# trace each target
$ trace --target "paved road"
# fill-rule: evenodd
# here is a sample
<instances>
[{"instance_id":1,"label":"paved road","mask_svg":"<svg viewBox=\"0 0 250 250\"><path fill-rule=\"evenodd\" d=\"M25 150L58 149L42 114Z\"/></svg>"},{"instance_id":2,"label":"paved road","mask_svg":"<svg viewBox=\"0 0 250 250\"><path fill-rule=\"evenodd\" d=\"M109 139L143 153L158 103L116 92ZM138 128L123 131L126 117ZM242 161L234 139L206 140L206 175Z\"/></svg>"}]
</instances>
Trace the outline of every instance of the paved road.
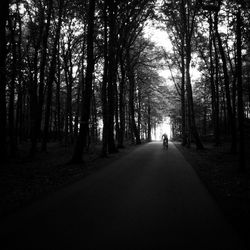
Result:
<instances>
[{"instance_id":1,"label":"paved road","mask_svg":"<svg viewBox=\"0 0 250 250\"><path fill-rule=\"evenodd\" d=\"M0 245L7 244L7 247L1 249L52 249L169 249L197 249L201 250L208 249L215 250L232 249L237 250L242 249L236 235L219 210L214 201L193 170L172 143L167 151L162 149L162 144L155 142L138 147L132 152L77 183L55 193L12 216L1 223L0 233L3 238Z\"/></svg>"}]
</instances>

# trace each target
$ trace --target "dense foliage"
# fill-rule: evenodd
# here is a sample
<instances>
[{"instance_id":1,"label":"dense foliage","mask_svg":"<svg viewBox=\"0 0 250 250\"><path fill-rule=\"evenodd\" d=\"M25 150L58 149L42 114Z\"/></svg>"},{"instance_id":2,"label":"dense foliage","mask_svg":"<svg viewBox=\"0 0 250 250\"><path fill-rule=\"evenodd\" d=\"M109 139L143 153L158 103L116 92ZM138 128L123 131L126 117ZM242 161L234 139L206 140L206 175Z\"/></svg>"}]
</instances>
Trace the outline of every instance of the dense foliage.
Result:
<instances>
[{"instance_id":1,"label":"dense foliage","mask_svg":"<svg viewBox=\"0 0 250 250\"><path fill-rule=\"evenodd\" d=\"M142 139L151 141L151 129L166 116L171 116L173 137L181 137L183 145L189 146L193 140L199 148L203 148L202 139L211 135L216 145L220 144L224 137L230 137L232 151L236 152L238 144L241 154L241 166L244 166L244 131L250 114L249 61L250 44L249 33L250 7L247 1L233 1L165 0L161 1L149 0L138 1L98 0L83 1L75 0L7 0L0 3L0 50L1 54L0 63L0 143L1 155L3 159L15 155L20 145L26 141L30 142L30 154L34 155L40 148L46 152L48 141L56 140L67 145L74 145L73 162L81 162L83 149L92 144L102 142L102 155L116 152L119 147L123 147L125 139L140 145ZM164 51L143 35L145 25L149 19L162 23L161 28L168 32L173 47L171 51ZM164 82L157 71L164 66L170 70L174 88ZM191 73L194 67L199 70L200 76L194 80Z\"/></svg>"}]
</instances>

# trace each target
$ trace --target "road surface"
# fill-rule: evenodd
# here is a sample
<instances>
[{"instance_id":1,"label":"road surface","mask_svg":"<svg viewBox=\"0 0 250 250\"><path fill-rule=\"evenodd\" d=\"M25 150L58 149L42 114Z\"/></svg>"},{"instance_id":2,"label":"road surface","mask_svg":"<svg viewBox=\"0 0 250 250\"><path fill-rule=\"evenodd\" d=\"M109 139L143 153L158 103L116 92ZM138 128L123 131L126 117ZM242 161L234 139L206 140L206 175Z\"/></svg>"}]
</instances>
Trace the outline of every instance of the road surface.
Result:
<instances>
[{"instance_id":1,"label":"road surface","mask_svg":"<svg viewBox=\"0 0 250 250\"><path fill-rule=\"evenodd\" d=\"M0 226L1 244L0 249L148 249L197 249L201 250L208 249L215 250L232 249L236 250L243 249L233 229L226 221L215 202L201 182L192 168L186 161L176 147L171 142L168 150L164 150L160 142L153 142L138 147L133 151L74 184L54 193L11 216L2 221Z\"/></svg>"}]
</instances>

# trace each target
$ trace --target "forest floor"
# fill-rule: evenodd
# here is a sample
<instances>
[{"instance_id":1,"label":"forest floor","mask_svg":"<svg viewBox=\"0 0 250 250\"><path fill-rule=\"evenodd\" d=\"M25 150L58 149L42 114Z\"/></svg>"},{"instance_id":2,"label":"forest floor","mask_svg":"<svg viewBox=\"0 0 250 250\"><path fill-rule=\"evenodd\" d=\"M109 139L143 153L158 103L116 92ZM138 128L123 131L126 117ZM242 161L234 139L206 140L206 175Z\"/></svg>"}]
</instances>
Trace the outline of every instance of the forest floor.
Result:
<instances>
[{"instance_id":1,"label":"forest floor","mask_svg":"<svg viewBox=\"0 0 250 250\"><path fill-rule=\"evenodd\" d=\"M10 160L6 163L1 165L0 170L0 219L5 216L27 205L51 192L55 191L63 187L75 182L96 171L99 167L103 167L123 155L128 153L135 148L135 146L125 142L125 148L119 150L119 152L115 154L111 154L105 158L100 156L101 154L101 145L90 146L89 150L83 154L84 163L80 164L68 164L72 155L72 147L67 147L56 142L54 143L49 143L47 152L38 152L34 157L30 158L28 153L29 151L29 147L28 143L19 146L18 155Z\"/></svg>"},{"instance_id":2,"label":"forest floor","mask_svg":"<svg viewBox=\"0 0 250 250\"><path fill-rule=\"evenodd\" d=\"M186 159L194 168L200 178L214 197L223 213L224 213L228 220L238 232L241 237L246 243L247 246L250 250L250 232L249 228L250 222L250 169L248 168L245 173L240 173L238 170L238 155L229 153L229 145L225 144L215 147L210 143L205 144L205 150L197 150L193 144L190 148L183 147L180 143L174 143L182 153ZM246 166L250 166L250 152L247 152L247 162ZM246 150L250 150L248 146Z\"/></svg>"}]
</instances>

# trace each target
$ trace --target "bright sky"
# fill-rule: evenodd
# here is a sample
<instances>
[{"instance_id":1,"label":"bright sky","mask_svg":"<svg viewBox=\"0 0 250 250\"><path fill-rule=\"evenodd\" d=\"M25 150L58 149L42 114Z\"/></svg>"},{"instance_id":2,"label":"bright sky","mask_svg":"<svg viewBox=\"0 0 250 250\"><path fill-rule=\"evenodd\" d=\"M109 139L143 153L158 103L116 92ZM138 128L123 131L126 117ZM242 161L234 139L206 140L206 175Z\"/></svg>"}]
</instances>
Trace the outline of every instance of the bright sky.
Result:
<instances>
[{"instance_id":1,"label":"bright sky","mask_svg":"<svg viewBox=\"0 0 250 250\"><path fill-rule=\"evenodd\" d=\"M156 28L149 24L144 29L146 37L151 39L152 41L156 43L156 45L164 47L166 50L170 50L172 49L172 45L171 43L167 32Z\"/></svg>"},{"instance_id":2,"label":"bright sky","mask_svg":"<svg viewBox=\"0 0 250 250\"><path fill-rule=\"evenodd\" d=\"M164 47L163 48L167 51L171 51L172 49L172 45L167 32L164 31L156 28L154 27L150 24L148 24L144 29L145 33L145 37L150 39L152 41L158 46ZM167 80L171 76L169 71L166 66L166 69L164 70L160 70L158 71L159 75L165 78Z\"/></svg>"},{"instance_id":3,"label":"bright sky","mask_svg":"<svg viewBox=\"0 0 250 250\"><path fill-rule=\"evenodd\" d=\"M173 48L167 32L163 30L159 29L158 29L155 27L150 23L147 24L144 29L146 39L147 38L148 38L154 42L157 46L161 46L167 51L172 51ZM166 82L168 82L171 75L169 70L166 65L166 67L164 70L160 70L158 71L159 75L165 78L166 80ZM191 68L190 71L192 80L195 80L199 78L201 74L200 73L196 68Z\"/></svg>"}]
</instances>

